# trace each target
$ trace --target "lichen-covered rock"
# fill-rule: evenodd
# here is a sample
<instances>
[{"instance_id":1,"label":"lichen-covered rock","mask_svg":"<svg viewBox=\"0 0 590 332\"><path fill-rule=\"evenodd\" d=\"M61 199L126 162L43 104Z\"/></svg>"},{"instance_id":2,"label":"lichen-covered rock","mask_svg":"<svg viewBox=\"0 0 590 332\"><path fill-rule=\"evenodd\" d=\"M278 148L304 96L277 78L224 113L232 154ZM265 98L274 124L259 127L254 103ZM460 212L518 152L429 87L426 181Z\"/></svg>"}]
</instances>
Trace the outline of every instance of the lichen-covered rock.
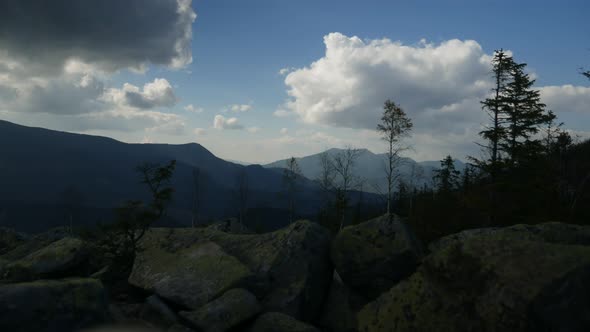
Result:
<instances>
[{"instance_id":1,"label":"lichen-covered rock","mask_svg":"<svg viewBox=\"0 0 590 332\"><path fill-rule=\"evenodd\" d=\"M52 332L73 331L103 323L108 319L108 303L106 293L101 283L94 279L67 279L65 280L43 280L25 283L8 284L0 286L0 331L23 332Z\"/></svg>"},{"instance_id":2,"label":"lichen-covered rock","mask_svg":"<svg viewBox=\"0 0 590 332\"><path fill-rule=\"evenodd\" d=\"M2 278L13 281L28 281L42 278L75 276L76 273L75 268L84 263L88 257L88 251L85 244L82 240L75 238L67 237L49 244L45 247L33 252L18 260L5 264L2 269Z\"/></svg>"},{"instance_id":3,"label":"lichen-covered rock","mask_svg":"<svg viewBox=\"0 0 590 332\"><path fill-rule=\"evenodd\" d=\"M401 280L410 275L415 271L421 256L421 249L415 237L405 224L396 217L390 222L389 217L386 215L360 224L346 227L339 232L332 244L331 256L335 267L345 284L365 295L370 299L375 298Z\"/></svg>"},{"instance_id":4,"label":"lichen-covered rock","mask_svg":"<svg viewBox=\"0 0 590 332\"><path fill-rule=\"evenodd\" d=\"M255 296L246 290L242 289L233 289L226 292L218 298L212 301L195 311L181 311L180 315L201 331L206 332L224 332L239 325L258 314L261 311L260 306Z\"/></svg>"},{"instance_id":5,"label":"lichen-covered rock","mask_svg":"<svg viewBox=\"0 0 590 332\"><path fill-rule=\"evenodd\" d=\"M590 264L590 246L581 245L574 234L558 233L552 234L550 230L562 230L569 227L553 223L534 226L519 225L502 229L472 231L468 234L455 235L439 243L431 254L425 258L418 271L363 308L357 316L360 331L526 331L530 329L530 309L537 296L557 280L580 268Z\"/></svg>"},{"instance_id":6,"label":"lichen-covered rock","mask_svg":"<svg viewBox=\"0 0 590 332\"><path fill-rule=\"evenodd\" d=\"M333 269L330 260L329 253L331 240L329 231L316 223L305 221L298 221L285 228L274 232L257 235L233 234L206 228L162 229L152 229L144 238L141 243L143 249L137 257L130 280L134 284L143 288L155 290L162 297L175 302L181 300L188 307L196 309L229 288L244 288L253 293L260 301L264 311L280 311L307 322L317 318L329 287ZM237 260L223 262L219 263L219 259L211 259L211 255L195 255L191 253L204 243L210 243L211 249L215 243L221 250ZM215 287L216 291L207 291L205 296L199 296L203 301L196 301L191 304L186 299L196 289L198 294L200 288L211 289L210 284L202 281L221 278L223 287ZM172 296L165 297L155 284L169 284L174 282ZM209 269L214 272L203 272Z\"/></svg>"},{"instance_id":7,"label":"lichen-covered rock","mask_svg":"<svg viewBox=\"0 0 590 332\"><path fill-rule=\"evenodd\" d=\"M258 317L252 326L248 331L251 332L321 332L317 328L297 320L294 318L285 314L276 312L269 312L263 314Z\"/></svg>"},{"instance_id":8,"label":"lichen-covered rock","mask_svg":"<svg viewBox=\"0 0 590 332\"><path fill-rule=\"evenodd\" d=\"M240 285L252 276L250 270L236 258L226 253L219 245L210 241L198 242L184 246L179 243L167 242L166 237L156 233L147 235L143 250L139 252L135 260L132 272L129 278L129 282L134 285L154 292L164 299L192 309L197 309L218 296L227 290Z\"/></svg>"}]
</instances>

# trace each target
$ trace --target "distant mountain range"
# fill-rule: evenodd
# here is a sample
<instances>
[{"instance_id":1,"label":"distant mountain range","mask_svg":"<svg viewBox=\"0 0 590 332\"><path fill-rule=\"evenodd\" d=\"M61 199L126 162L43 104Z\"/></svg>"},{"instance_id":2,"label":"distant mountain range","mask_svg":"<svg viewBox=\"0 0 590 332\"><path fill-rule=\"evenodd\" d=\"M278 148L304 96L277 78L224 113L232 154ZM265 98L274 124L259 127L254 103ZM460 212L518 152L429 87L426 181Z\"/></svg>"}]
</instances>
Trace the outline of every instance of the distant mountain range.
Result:
<instances>
[{"instance_id":1,"label":"distant mountain range","mask_svg":"<svg viewBox=\"0 0 590 332\"><path fill-rule=\"evenodd\" d=\"M385 182L385 168L387 157L386 153L380 154L376 154L366 149L360 149L354 167L354 175L364 180L363 190L376 193L382 192L386 189ZM427 161L417 162L409 158L401 158L399 165L399 169L400 178L407 183L412 183L416 187L422 187L423 185L432 186L432 178L434 174L434 170L439 168L441 161ZM319 177L321 173L320 157L321 153L298 158L296 158L303 175L309 179L315 179ZM283 159L262 166L271 169L278 169L285 168L287 164L287 159ZM328 155L333 156L344 151L343 149L338 149L335 148L325 151ZM460 171L464 170L465 164L459 160L455 160L455 168Z\"/></svg>"},{"instance_id":2,"label":"distant mountain range","mask_svg":"<svg viewBox=\"0 0 590 332\"><path fill-rule=\"evenodd\" d=\"M174 199L169 210L167 222L180 225L190 225L192 200L194 196L193 168L198 167L201 175L200 184L201 199L199 213L202 221L236 216L238 203L236 191L238 175L244 171L248 180L248 196L247 203L250 223L261 223L263 228L267 226L274 228L286 222L286 201L283 195L283 181L281 172L256 165L243 166L218 158L202 146L195 143L179 145L157 144L127 144L109 138L69 133L23 126L0 120L0 226L7 226L26 231L40 231L50 227L64 225L68 211L75 205L74 225L84 225L109 220L112 216L112 209L128 199L149 199L147 190L134 169L143 162L164 163L172 159L178 160L172 183L175 190ZM298 212L305 217L315 214L319 206L317 191L318 187L312 182L302 178L300 185Z\"/></svg>"}]
</instances>

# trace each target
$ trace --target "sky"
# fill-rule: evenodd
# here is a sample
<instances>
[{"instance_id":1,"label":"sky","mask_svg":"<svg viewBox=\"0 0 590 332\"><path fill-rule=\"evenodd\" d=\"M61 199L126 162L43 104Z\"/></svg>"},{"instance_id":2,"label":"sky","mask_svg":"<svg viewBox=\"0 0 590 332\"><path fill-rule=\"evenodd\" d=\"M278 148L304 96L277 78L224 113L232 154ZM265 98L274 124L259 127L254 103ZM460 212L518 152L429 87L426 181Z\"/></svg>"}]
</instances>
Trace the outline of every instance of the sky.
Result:
<instances>
[{"instance_id":1,"label":"sky","mask_svg":"<svg viewBox=\"0 0 590 332\"><path fill-rule=\"evenodd\" d=\"M419 160L438 160L449 154L459 159L478 154L479 132L488 120L479 103L491 93L490 61L495 49L508 50L517 62L526 63L545 104L556 113L566 129L581 139L590 137L590 81L578 73L582 67L590 68L590 2L586 0L570 1L468 1L416 0L412 1L162 0L45 1L27 0L3 0L0 4L0 119L24 125L111 137L128 143L198 143L222 158L252 163L265 163L294 156L304 156L335 147L367 148L378 154L386 149L375 130L387 99L397 102L415 123L406 156Z\"/></svg>"}]
</instances>

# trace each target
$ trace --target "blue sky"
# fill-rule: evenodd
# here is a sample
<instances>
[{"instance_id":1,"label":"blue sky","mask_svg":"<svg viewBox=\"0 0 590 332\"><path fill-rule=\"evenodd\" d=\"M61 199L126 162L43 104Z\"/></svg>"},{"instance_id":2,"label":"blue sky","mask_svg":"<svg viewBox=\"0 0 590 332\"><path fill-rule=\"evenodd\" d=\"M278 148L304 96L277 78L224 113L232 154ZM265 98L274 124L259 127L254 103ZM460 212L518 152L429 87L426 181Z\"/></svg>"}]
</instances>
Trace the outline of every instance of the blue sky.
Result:
<instances>
[{"instance_id":1,"label":"blue sky","mask_svg":"<svg viewBox=\"0 0 590 332\"><path fill-rule=\"evenodd\" d=\"M140 35L153 45L167 36L181 42L193 58L177 66L161 61L147 49L142 72L130 71L133 62L114 61L109 69L86 54L70 54L91 69L76 69L73 73L44 76L49 85L61 86L58 82L77 79L85 75L96 81L102 90L91 96L106 106L78 115L35 111L0 100L0 118L24 124L108 136L128 142L200 143L220 157L249 162L264 162L319 152L328 147L351 145L379 152L383 147L371 128L386 97L400 102L415 122L416 135L408 141L414 148L408 155L417 159L440 159L449 153L459 158L476 153L477 131L485 119L477 101L484 97L486 73L485 60L496 48L510 50L518 62L527 62L529 71L537 77L537 85L544 93L544 100L560 117L573 132L584 137L590 132L590 82L577 72L581 66L590 67L590 25L587 16L590 11L590 1L299 1L273 0L249 1L209 0L178 0L178 6L189 3L196 16L192 24L184 22L193 34L189 40L174 30L152 40ZM152 91L168 91L157 98L141 88L157 79L164 79ZM136 18L138 23L127 30L141 35L140 24L150 24L133 15L139 10L131 7L131 22ZM130 92L138 94L149 103L133 104L127 99ZM25 83L6 80L5 86L25 89ZM19 48L5 57L17 62ZM188 104L201 112L186 111ZM93 100L82 100L84 105L95 104ZM333 56L327 58L327 48L333 50ZM415 64L418 71L405 70ZM139 88L125 88L124 83Z\"/></svg>"}]
</instances>

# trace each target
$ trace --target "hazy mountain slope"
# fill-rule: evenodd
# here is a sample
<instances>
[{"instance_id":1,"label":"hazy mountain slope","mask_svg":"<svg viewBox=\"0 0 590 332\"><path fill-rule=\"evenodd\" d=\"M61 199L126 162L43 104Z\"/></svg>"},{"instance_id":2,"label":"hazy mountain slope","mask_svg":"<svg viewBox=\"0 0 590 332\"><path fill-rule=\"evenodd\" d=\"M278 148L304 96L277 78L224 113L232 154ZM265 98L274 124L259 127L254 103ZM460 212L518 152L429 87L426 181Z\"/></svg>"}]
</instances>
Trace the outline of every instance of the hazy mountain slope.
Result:
<instances>
[{"instance_id":1,"label":"hazy mountain slope","mask_svg":"<svg viewBox=\"0 0 590 332\"><path fill-rule=\"evenodd\" d=\"M365 179L365 184L362 189L373 192L379 191L375 187L380 187L384 189L385 176L386 154L376 154L366 149L361 149L356 161L354 171L355 175ZM412 172L416 173L416 169L421 168L423 171L422 175L418 175L414 176L414 182L416 186L431 185L432 181L433 172L440 165L440 161L429 161L417 162L409 158L402 158L400 162L399 171L403 180L410 181L412 177ZM298 158L296 158L299 165L304 176L310 179L316 179L321 173L320 157L321 153ZM286 168L287 158L264 165L267 168ZM458 170L463 170L465 164L459 160L455 160L455 165ZM325 152L332 156L342 151L342 149L330 149Z\"/></svg>"},{"instance_id":2,"label":"hazy mountain slope","mask_svg":"<svg viewBox=\"0 0 590 332\"><path fill-rule=\"evenodd\" d=\"M136 166L144 162L156 162L163 163L173 159L177 159L177 168L172 182L176 192L169 214L180 223L188 223L193 193L192 168L199 167L203 176L201 183L202 198L200 214L205 217L216 218L234 215L237 202L235 192L238 174L243 171L247 174L249 192L247 205L259 208L284 208L284 200L278 196L282 188L282 174L256 165L244 166L228 162L215 156L202 146L195 143L180 145L154 144L127 144L109 138L68 133L22 126L0 120L0 224L19 223L25 228L25 223L37 227L62 222L65 202L63 193L67 187L74 187L78 194L77 204L83 206L80 223L90 223L102 218L108 218L112 207L128 199L147 198L146 188L139 182L139 177L135 170ZM312 213L317 206L312 195L301 195L308 198L301 213ZM306 180L305 190L312 191L315 185ZM104 213L89 213L90 210Z\"/></svg>"}]
</instances>

